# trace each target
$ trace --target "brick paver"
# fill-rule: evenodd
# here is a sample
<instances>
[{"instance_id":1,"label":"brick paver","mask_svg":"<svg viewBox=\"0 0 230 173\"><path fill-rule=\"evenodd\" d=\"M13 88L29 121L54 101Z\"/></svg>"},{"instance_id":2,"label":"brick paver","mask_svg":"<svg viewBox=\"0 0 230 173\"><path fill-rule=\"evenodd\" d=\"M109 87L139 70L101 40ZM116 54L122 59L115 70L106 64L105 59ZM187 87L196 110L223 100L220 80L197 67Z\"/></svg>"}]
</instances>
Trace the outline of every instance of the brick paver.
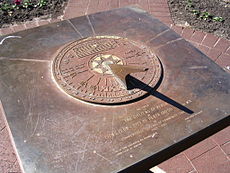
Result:
<instances>
[{"instance_id":1,"label":"brick paver","mask_svg":"<svg viewBox=\"0 0 230 173\"><path fill-rule=\"evenodd\" d=\"M196 145L195 145L188 149L184 151L184 152L188 158L188 159L192 160L198 157L212 149L218 145L210 138L208 138L204 140Z\"/></svg>"},{"instance_id":2,"label":"brick paver","mask_svg":"<svg viewBox=\"0 0 230 173\"><path fill-rule=\"evenodd\" d=\"M202 45L197 44L200 46L196 47L203 52L203 53L207 55L209 53L210 49L209 47Z\"/></svg>"},{"instance_id":3,"label":"brick paver","mask_svg":"<svg viewBox=\"0 0 230 173\"><path fill-rule=\"evenodd\" d=\"M225 69L225 70L230 71L230 55L229 55L225 53L221 54L220 56L216 61L216 63Z\"/></svg>"},{"instance_id":4,"label":"brick paver","mask_svg":"<svg viewBox=\"0 0 230 173\"><path fill-rule=\"evenodd\" d=\"M190 39L194 33L195 31L193 29L189 28L184 28L181 35L182 37L188 40L190 40Z\"/></svg>"},{"instance_id":5,"label":"brick paver","mask_svg":"<svg viewBox=\"0 0 230 173\"><path fill-rule=\"evenodd\" d=\"M14 150L12 144L10 140L9 134L7 130L3 116L4 111L3 113L1 102L0 103L0 173L20 173L20 170Z\"/></svg>"},{"instance_id":6,"label":"brick paver","mask_svg":"<svg viewBox=\"0 0 230 173\"><path fill-rule=\"evenodd\" d=\"M57 19L34 20L0 29L0 35L4 35L11 34L18 31L35 27L49 23L93 13L114 8L122 7L128 5L138 5L169 26L176 32L199 49L227 71L230 72L230 41L213 35L213 34L173 25L172 19L171 19L168 7L167 0L69 0L64 12L64 14ZM228 127L214 135L166 161L157 166L168 173L181 173L185 172L194 173L218 173L230 172L229 154L230 152L230 127ZM14 153L5 124L2 118L2 114L0 112L0 173L20 172L19 166Z\"/></svg>"},{"instance_id":7,"label":"brick paver","mask_svg":"<svg viewBox=\"0 0 230 173\"><path fill-rule=\"evenodd\" d=\"M0 133L2 137L1 136L0 145L0 171L1 173L18 172L20 171L20 169L15 155L11 142L9 138L8 132L6 128L4 128Z\"/></svg>"},{"instance_id":8,"label":"brick paver","mask_svg":"<svg viewBox=\"0 0 230 173\"><path fill-rule=\"evenodd\" d=\"M213 35L214 34L208 33L205 37L202 43L202 45L207 46L212 48L212 46L213 48L218 39L218 37Z\"/></svg>"},{"instance_id":9,"label":"brick paver","mask_svg":"<svg viewBox=\"0 0 230 173\"><path fill-rule=\"evenodd\" d=\"M226 51L227 54L230 55L230 46Z\"/></svg>"},{"instance_id":10,"label":"brick paver","mask_svg":"<svg viewBox=\"0 0 230 173\"><path fill-rule=\"evenodd\" d=\"M219 145L220 145L220 146L225 144L226 143L230 142L230 127L226 128L218 133L212 136L211 138Z\"/></svg>"},{"instance_id":11,"label":"brick paver","mask_svg":"<svg viewBox=\"0 0 230 173\"><path fill-rule=\"evenodd\" d=\"M206 33L199 31L195 31L197 32L194 32L190 39L192 41L196 42L200 44L202 42L206 35Z\"/></svg>"},{"instance_id":12,"label":"brick paver","mask_svg":"<svg viewBox=\"0 0 230 173\"><path fill-rule=\"evenodd\" d=\"M230 42L228 40L221 38L216 42L216 44L214 46L215 49L219 49L220 51L225 52L230 46Z\"/></svg>"},{"instance_id":13,"label":"brick paver","mask_svg":"<svg viewBox=\"0 0 230 173\"><path fill-rule=\"evenodd\" d=\"M16 24L12 26L13 31L16 32L21 31L26 29L25 24L23 23L21 24Z\"/></svg>"},{"instance_id":14,"label":"brick paver","mask_svg":"<svg viewBox=\"0 0 230 173\"><path fill-rule=\"evenodd\" d=\"M173 25L172 25L171 29L172 29L177 33L180 35L182 34L183 28L184 27Z\"/></svg>"},{"instance_id":15,"label":"brick paver","mask_svg":"<svg viewBox=\"0 0 230 173\"><path fill-rule=\"evenodd\" d=\"M229 157L230 157L230 141L226 143L221 146L221 148L225 154Z\"/></svg>"},{"instance_id":16,"label":"brick paver","mask_svg":"<svg viewBox=\"0 0 230 173\"><path fill-rule=\"evenodd\" d=\"M5 35L13 33L14 31L12 26L7 27L9 28L1 28L0 30L2 35Z\"/></svg>"},{"instance_id":17,"label":"brick paver","mask_svg":"<svg viewBox=\"0 0 230 173\"><path fill-rule=\"evenodd\" d=\"M24 23L24 24L27 30L28 29L33 28L38 26L38 23L34 21L28 21Z\"/></svg>"},{"instance_id":18,"label":"brick paver","mask_svg":"<svg viewBox=\"0 0 230 173\"><path fill-rule=\"evenodd\" d=\"M203 173L229 173L230 167L229 161L225 154L220 150L218 146L208 152L205 153L199 157L193 160L192 161L193 164L198 172Z\"/></svg>"},{"instance_id":19,"label":"brick paver","mask_svg":"<svg viewBox=\"0 0 230 173\"><path fill-rule=\"evenodd\" d=\"M216 61L222 53L222 52L216 49L212 48L211 47L207 54L207 56L213 60L214 61Z\"/></svg>"},{"instance_id":20,"label":"brick paver","mask_svg":"<svg viewBox=\"0 0 230 173\"><path fill-rule=\"evenodd\" d=\"M165 162L162 163L158 165L158 167L165 171L167 173L188 173L193 171L194 169L194 168L190 162L183 153L181 154L179 154L170 159Z\"/></svg>"}]
</instances>

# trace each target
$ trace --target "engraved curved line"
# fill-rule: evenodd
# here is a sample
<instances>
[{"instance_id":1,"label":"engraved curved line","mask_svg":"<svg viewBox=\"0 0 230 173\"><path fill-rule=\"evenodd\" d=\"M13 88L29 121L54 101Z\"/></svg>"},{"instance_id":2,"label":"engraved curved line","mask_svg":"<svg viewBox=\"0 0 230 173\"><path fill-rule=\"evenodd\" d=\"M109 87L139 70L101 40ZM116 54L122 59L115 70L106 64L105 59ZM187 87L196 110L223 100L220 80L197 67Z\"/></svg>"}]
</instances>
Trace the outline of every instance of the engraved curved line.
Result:
<instances>
[{"instance_id":1,"label":"engraved curved line","mask_svg":"<svg viewBox=\"0 0 230 173\"><path fill-rule=\"evenodd\" d=\"M83 36L80 32L76 27L77 26L73 25L73 23L69 20L67 20L69 23L73 28L81 37L82 39L83 37Z\"/></svg>"},{"instance_id":2,"label":"engraved curved line","mask_svg":"<svg viewBox=\"0 0 230 173\"><path fill-rule=\"evenodd\" d=\"M169 31L171 30L169 29L167 29L163 31L155 36L146 42L148 43L160 36Z\"/></svg>"},{"instance_id":3,"label":"engraved curved line","mask_svg":"<svg viewBox=\"0 0 230 173\"><path fill-rule=\"evenodd\" d=\"M31 135L29 136L32 137L33 137L37 129L40 118L40 117L39 113L37 116L37 120L35 124L35 126Z\"/></svg>"},{"instance_id":4,"label":"engraved curved line","mask_svg":"<svg viewBox=\"0 0 230 173\"><path fill-rule=\"evenodd\" d=\"M93 33L93 35L96 35L95 32L94 28L90 20L88 15L86 16L89 24Z\"/></svg>"},{"instance_id":5,"label":"engraved curved line","mask_svg":"<svg viewBox=\"0 0 230 173\"><path fill-rule=\"evenodd\" d=\"M4 38L0 41L0 45L2 45L5 40L11 38L23 38L20 36L8 36Z\"/></svg>"}]
</instances>

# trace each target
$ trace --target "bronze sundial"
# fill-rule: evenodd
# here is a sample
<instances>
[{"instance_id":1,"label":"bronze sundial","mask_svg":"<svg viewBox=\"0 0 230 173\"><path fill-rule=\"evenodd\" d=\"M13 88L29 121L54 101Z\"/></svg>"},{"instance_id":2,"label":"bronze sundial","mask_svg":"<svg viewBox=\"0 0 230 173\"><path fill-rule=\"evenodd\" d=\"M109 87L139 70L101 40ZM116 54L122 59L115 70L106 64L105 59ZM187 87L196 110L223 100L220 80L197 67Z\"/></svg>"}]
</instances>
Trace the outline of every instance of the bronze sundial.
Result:
<instances>
[{"instance_id":1,"label":"bronze sundial","mask_svg":"<svg viewBox=\"0 0 230 173\"><path fill-rule=\"evenodd\" d=\"M16 33L0 45L0 113L5 116L19 160L21 167L25 173L93 173L142 172L188 147L229 123L230 106L230 78L228 73L223 70L197 49L165 25L141 9L133 7L126 7L63 21ZM5 36L1 36L0 41L4 39Z\"/></svg>"},{"instance_id":2,"label":"bronze sundial","mask_svg":"<svg viewBox=\"0 0 230 173\"><path fill-rule=\"evenodd\" d=\"M158 83L161 76L161 71L162 71L159 59L146 47L126 38L107 36L97 36L75 41L62 48L55 58L53 64L52 69L54 77L57 83L66 93L75 98L95 103L108 104L115 104L134 100L146 94L146 92L139 89L134 89L131 91L127 90L125 78L129 73L140 72L133 75L148 85L153 87ZM118 71L123 69L125 74L120 76ZM111 65L117 65L115 70L111 69ZM147 70L141 70L143 69L149 69Z\"/></svg>"}]
</instances>

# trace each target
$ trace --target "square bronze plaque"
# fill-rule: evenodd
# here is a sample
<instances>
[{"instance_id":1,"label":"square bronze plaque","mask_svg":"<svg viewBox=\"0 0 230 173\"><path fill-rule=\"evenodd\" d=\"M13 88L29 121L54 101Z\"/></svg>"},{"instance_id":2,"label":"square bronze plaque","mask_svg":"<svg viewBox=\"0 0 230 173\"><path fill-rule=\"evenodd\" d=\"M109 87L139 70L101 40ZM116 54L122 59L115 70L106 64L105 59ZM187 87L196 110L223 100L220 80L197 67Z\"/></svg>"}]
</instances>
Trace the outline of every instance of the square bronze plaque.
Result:
<instances>
[{"instance_id":1,"label":"square bronze plaque","mask_svg":"<svg viewBox=\"0 0 230 173\"><path fill-rule=\"evenodd\" d=\"M169 28L158 20L139 8L127 7L76 18L16 33L10 36L2 36L0 48L0 97L4 114L8 123L20 162L25 173L108 173L121 171L133 165L146 168L154 165L144 163L154 163L154 157L170 148L175 146L217 123L222 121L229 122L230 106L230 76L211 60Z\"/></svg>"}]
</instances>

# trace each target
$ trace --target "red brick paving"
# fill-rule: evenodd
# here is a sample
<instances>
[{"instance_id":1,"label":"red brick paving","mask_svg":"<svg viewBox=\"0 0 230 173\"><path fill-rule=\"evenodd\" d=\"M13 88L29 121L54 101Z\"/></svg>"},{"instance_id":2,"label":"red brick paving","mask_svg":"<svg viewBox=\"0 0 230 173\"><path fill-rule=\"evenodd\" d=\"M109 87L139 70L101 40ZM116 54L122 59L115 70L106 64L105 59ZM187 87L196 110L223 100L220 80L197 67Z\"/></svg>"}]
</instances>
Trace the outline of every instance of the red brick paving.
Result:
<instances>
[{"instance_id":1,"label":"red brick paving","mask_svg":"<svg viewBox=\"0 0 230 173\"><path fill-rule=\"evenodd\" d=\"M194 32L194 30L190 28L184 28L181 35L182 37L189 40L192 36Z\"/></svg>"},{"instance_id":2,"label":"red brick paving","mask_svg":"<svg viewBox=\"0 0 230 173\"><path fill-rule=\"evenodd\" d=\"M226 54L221 54L221 55L216 61L216 63L222 67L226 70L230 71L230 55Z\"/></svg>"},{"instance_id":3,"label":"red brick paving","mask_svg":"<svg viewBox=\"0 0 230 173\"><path fill-rule=\"evenodd\" d=\"M1 28L0 31L1 29L1 34L4 35L10 34L14 32L13 28L12 30L12 25L11 27L5 28Z\"/></svg>"},{"instance_id":4,"label":"red brick paving","mask_svg":"<svg viewBox=\"0 0 230 173\"><path fill-rule=\"evenodd\" d=\"M183 29L184 28L179 26L173 25L172 25L171 29L172 29L177 33L180 35L182 34Z\"/></svg>"},{"instance_id":5,"label":"red brick paving","mask_svg":"<svg viewBox=\"0 0 230 173\"><path fill-rule=\"evenodd\" d=\"M24 24L16 24L12 26L12 28L14 31L15 32L25 30L26 28Z\"/></svg>"},{"instance_id":6,"label":"red brick paving","mask_svg":"<svg viewBox=\"0 0 230 173\"><path fill-rule=\"evenodd\" d=\"M188 158L188 159L193 160L193 159L198 157L212 149L218 145L216 144L210 137L206 139L196 145L195 145L188 149L184 151L184 152Z\"/></svg>"},{"instance_id":7,"label":"red brick paving","mask_svg":"<svg viewBox=\"0 0 230 173\"><path fill-rule=\"evenodd\" d=\"M227 156L230 157L230 141L226 143L221 146L221 147L224 152L224 154L225 152Z\"/></svg>"},{"instance_id":8,"label":"red brick paving","mask_svg":"<svg viewBox=\"0 0 230 173\"><path fill-rule=\"evenodd\" d=\"M4 120L3 119L3 115L1 113L0 111L0 134L5 127L6 127L5 124ZM1 137L0 139L2 139Z\"/></svg>"},{"instance_id":9,"label":"red brick paving","mask_svg":"<svg viewBox=\"0 0 230 173\"><path fill-rule=\"evenodd\" d=\"M220 150L218 146L216 147L208 152L207 152L203 154L199 157L193 160L192 161L193 164L198 172L205 173L229 173L230 169L229 159L226 157L225 153Z\"/></svg>"},{"instance_id":10,"label":"red brick paving","mask_svg":"<svg viewBox=\"0 0 230 173\"><path fill-rule=\"evenodd\" d=\"M217 41L218 39L218 37L213 35L213 34L208 33L204 39L202 43L202 45L210 47L213 47Z\"/></svg>"},{"instance_id":11,"label":"red brick paving","mask_svg":"<svg viewBox=\"0 0 230 173\"><path fill-rule=\"evenodd\" d=\"M227 49L228 47L229 49L230 43L228 40L221 38L216 42L216 44L214 46L215 49L219 49L220 51L225 52Z\"/></svg>"},{"instance_id":12,"label":"red brick paving","mask_svg":"<svg viewBox=\"0 0 230 173\"><path fill-rule=\"evenodd\" d=\"M0 107L0 173L14 173L12 172L18 173L16 172L20 173L20 170L14 150L12 146L8 132L4 121L2 111Z\"/></svg>"},{"instance_id":13,"label":"red brick paving","mask_svg":"<svg viewBox=\"0 0 230 173\"><path fill-rule=\"evenodd\" d=\"M50 19L39 21L35 20L12 26L0 29L0 35L4 35L19 31L62 20L96 12L121 7L128 5L138 5L169 26L180 35L190 42L206 54L213 60L227 71L230 71L230 41L213 35L213 34L198 31L191 29L173 25L172 19L171 19L168 7L167 0L69 0L64 12L64 15L57 19ZM224 173L230 172L230 164L229 160L230 146L230 127L228 127L223 130L210 137L168 160L158 165L161 169L168 173ZM19 166L11 143L9 137L5 124L0 113L0 173L20 172Z\"/></svg>"},{"instance_id":14,"label":"red brick paving","mask_svg":"<svg viewBox=\"0 0 230 173\"><path fill-rule=\"evenodd\" d=\"M198 48L200 50L205 54L207 55L210 50L210 48L206 46L197 44L199 45Z\"/></svg>"},{"instance_id":15,"label":"red brick paving","mask_svg":"<svg viewBox=\"0 0 230 173\"><path fill-rule=\"evenodd\" d=\"M39 20L38 23L39 26L49 24L49 21L47 20Z\"/></svg>"},{"instance_id":16,"label":"red brick paving","mask_svg":"<svg viewBox=\"0 0 230 173\"><path fill-rule=\"evenodd\" d=\"M198 43L191 41L189 42L192 44L194 44L192 45L199 49L199 45L200 46Z\"/></svg>"},{"instance_id":17,"label":"red brick paving","mask_svg":"<svg viewBox=\"0 0 230 173\"><path fill-rule=\"evenodd\" d=\"M190 162L183 153L181 154L179 154L170 159L165 162L162 163L158 165L158 167L165 171L167 173L186 173L190 172L194 170L193 166L190 163Z\"/></svg>"},{"instance_id":18,"label":"red brick paving","mask_svg":"<svg viewBox=\"0 0 230 173\"><path fill-rule=\"evenodd\" d=\"M8 132L6 128L5 128L1 131L1 135L0 148L0 157L1 155L0 162L0 172L2 173L15 172L19 172L20 170L15 154L10 140L9 137Z\"/></svg>"},{"instance_id":19,"label":"red brick paving","mask_svg":"<svg viewBox=\"0 0 230 173\"><path fill-rule=\"evenodd\" d=\"M222 53L222 52L216 49L212 48L211 47L207 54L207 56L213 60L214 61L216 61Z\"/></svg>"},{"instance_id":20,"label":"red brick paving","mask_svg":"<svg viewBox=\"0 0 230 173\"><path fill-rule=\"evenodd\" d=\"M27 30L28 29L33 28L38 26L38 24L36 22L32 21L28 21L24 23L24 24Z\"/></svg>"},{"instance_id":21,"label":"red brick paving","mask_svg":"<svg viewBox=\"0 0 230 173\"><path fill-rule=\"evenodd\" d=\"M226 53L230 55L230 46L226 51Z\"/></svg>"},{"instance_id":22,"label":"red brick paving","mask_svg":"<svg viewBox=\"0 0 230 173\"><path fill-rule=\"evenodd\" d=\"M119 8L119 0L114 0L110 2L110 8Z\"/></svg>"},{"instance_id":23,"label":"red brick paving","mask_svg":"<svg viewBox=\"0 0 230 173\"><path fill-rule=\"evenodd\" d=\"M216 135L212 136L212 138L217 144L221 146L222 145L228 142L230 142L230 127L226 128L218 133Z\"/></svg>"},{"instance_id":24,"label":"red brick paving","mask_svg":"<svg viewBox=\"0 0 230 173\"><path fill-rule=\"evenodd\" d=\"M196 33L195 31L190 39L192 41L196 42L200 44L202 42L206 35L206 33L200 31L196 31Z\"/></svg>"}]
</instances>

